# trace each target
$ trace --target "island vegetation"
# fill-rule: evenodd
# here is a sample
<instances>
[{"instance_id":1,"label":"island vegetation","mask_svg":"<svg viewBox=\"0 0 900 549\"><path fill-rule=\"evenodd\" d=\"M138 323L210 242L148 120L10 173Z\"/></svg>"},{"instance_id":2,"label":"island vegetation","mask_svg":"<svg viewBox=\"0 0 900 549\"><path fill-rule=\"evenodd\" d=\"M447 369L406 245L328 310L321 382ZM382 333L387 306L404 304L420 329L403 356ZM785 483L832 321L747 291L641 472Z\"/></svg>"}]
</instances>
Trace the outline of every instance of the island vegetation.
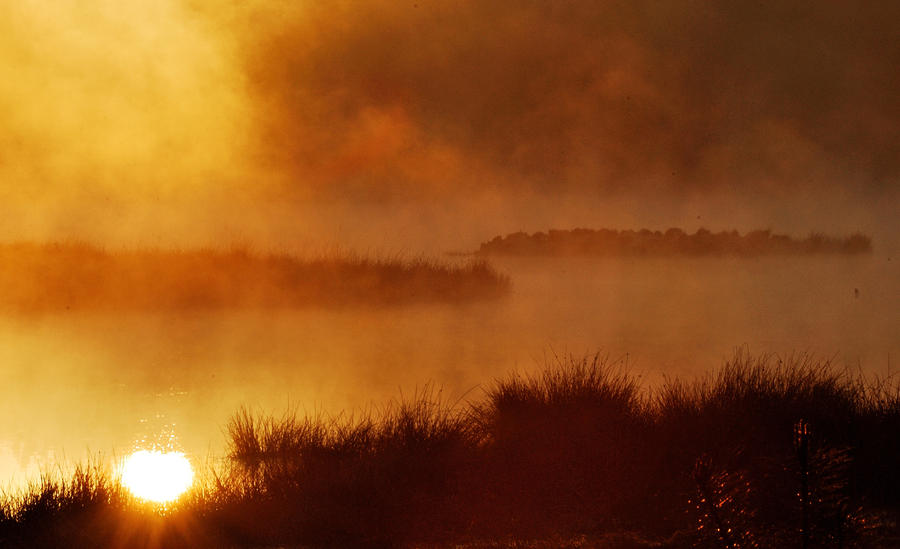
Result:
<instances>
[{"instance_id":1,"label":"island vegetation","mask_svg":"<svg viewBox=\"0 0 900 549\"><path fill-rule=\"evenodd\" d=\"M588 359L561 358L536 375L514 374L493 383L471 402L449 402L433 387L369 413L331 415L268 415L239 410L227 426L229 452L225 465L210 468L202 481L177 504L160 509L135 501L118 485L114 471L87 465L68 475L49 475L22 492L8 494L0 505L0 547L418 547L429 548L596 547L600 548L881 547L900 543L900 474L900 388L894 380L864 378L807 355L753 357L741 351L717 371L697 380L670 379L655 387L644 387L618 363L599 357Z\"/></svg>"},{"instance_id":2,"label":"island vegetation","mask_svg":"<svg viewBox=\"0 0 900 549\"><path fill-rule=\"evenodd\" d=\"M787 235L773 233L769 230L755 230L742 235L735 230L714 233L702 227L691 235L678 228L671 228L665 231L600 229L577 228L572 230L552 230L530 234L521 232L496 237L480 245L475 255L549 256L588 255L610 256L675 255L699 256L724 255L754 256L773 254L858 254L872 252L871 240L868 236L857 233L844 237L834 237L816 233L802 239L797 239Z\"/></svg>"},{"instance_id":3,"label":"island vegetation","mask_svg":"<svg viewBox=\"0 0 900 549\"><path fill-rule=\"evenodd\" d=\"M254 253L245 249L218 250L214 249L184 250L139 249L110 251L85 243L15 243L0 245L0 309L15 312L82 310L167 310L263 307L268 308L292 308L314 306L390 305L417 302L458 302L502 296L510 288L510 280L481 259L457 264L422 258L370 258L349 253L306 259L284 254Z\"/></svg>"}]
</instances>

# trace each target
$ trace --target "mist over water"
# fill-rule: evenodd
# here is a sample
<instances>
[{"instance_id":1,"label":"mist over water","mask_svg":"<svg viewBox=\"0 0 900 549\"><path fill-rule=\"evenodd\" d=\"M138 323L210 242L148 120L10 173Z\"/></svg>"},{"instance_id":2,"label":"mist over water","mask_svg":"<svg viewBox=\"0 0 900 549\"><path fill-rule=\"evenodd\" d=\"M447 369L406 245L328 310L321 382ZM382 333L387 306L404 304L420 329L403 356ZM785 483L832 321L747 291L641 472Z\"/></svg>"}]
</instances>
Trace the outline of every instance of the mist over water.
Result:
<instances>
[{"instance_id":1,"label":"mist over water","mask_svg":"<svg viewBox=\"0 0 900 549\"><path fill-rule=\"evenodd\" d=\"M221 457L224 423L241 406L274 413L360 410L413 392L432 381L452 399L479 399L482 387L512 371L537 370L556 354L581 356L599 351L621 359L648 387L666 376L697 377L717 367L740 345L756 353L810 352L866 374L885 376L896 370L900 349L900 275L898 261L881 254L853 257L762 257L758 258L498 259L495 264L514 278L513 293L504 299L459 305L439 304L372 308L160 313L64 313L5 317L0 320L0 358L5 366L0 383L5 412L0 419L0 478L20 480L62 460L76 461L91 453L123 455L139 444L174 444L197 460Z\"/></svg>"}]
</instances>

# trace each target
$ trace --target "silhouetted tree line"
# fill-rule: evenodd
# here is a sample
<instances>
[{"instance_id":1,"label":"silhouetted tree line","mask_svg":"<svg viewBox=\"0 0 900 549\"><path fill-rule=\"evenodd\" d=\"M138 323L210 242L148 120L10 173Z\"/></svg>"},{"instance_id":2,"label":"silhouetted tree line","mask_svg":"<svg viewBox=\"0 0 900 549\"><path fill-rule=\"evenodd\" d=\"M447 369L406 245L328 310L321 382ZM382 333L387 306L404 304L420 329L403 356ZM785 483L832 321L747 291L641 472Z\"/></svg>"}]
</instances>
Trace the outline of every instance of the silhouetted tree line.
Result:
<instances>
[{"instance_id":1,"label":"silhouetted tree line","mask_svg":"<svg viewBox=\"0 0 900 549\"><path fill-rule=\"evenodd\" d=\"M775 234L768 230L755 230L742 235L736 230L714 233L704 228L699 229L692 235L678 228L671 228L665 231L598 229L577 228L572 230L552 230L530 234L521 232L496 237L480 245L477 255L742 255L747 256L767 254L817 254L822 253L855 254L871 252L871 238L858 232L845 237L834 237L815 232L802 240L783 234Z\"/></svg>"}]
</instances>

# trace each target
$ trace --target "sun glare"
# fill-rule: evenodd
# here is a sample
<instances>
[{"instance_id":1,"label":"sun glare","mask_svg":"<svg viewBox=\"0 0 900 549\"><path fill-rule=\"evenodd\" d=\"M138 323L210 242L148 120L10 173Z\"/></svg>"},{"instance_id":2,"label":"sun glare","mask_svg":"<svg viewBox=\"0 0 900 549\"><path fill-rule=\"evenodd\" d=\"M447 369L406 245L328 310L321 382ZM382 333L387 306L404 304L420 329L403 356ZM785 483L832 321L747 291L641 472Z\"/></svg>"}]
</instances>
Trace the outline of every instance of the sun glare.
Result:
<instances>
[{"instance_id":1,"label":"sun glare","mask_svg":"<svg viewBox=\"0 0 900 549\"><path fill-rule=\"evenodd\" d=\"M137 498L158 503L166 503L174 501L191 486L194 474L189 461L182 452L168 452L141 450L130 455L124 460L121 472L123 485Z\"/></svg>"}]
</instances>

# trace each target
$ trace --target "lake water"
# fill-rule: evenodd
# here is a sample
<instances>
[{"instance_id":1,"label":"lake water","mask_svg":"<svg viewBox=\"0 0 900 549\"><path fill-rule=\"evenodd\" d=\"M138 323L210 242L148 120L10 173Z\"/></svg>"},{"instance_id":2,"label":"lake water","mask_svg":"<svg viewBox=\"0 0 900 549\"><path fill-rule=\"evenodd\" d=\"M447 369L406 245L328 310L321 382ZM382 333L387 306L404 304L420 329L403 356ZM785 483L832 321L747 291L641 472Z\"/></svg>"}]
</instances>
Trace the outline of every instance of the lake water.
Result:
<instances>
[{"instance_id":1,"label":"lake water","mask_svg":"<svg viewBox=\"0 0 900 549\"><path fill-rule=\"evenodd\" d=\"M698 376L720 365L740 345L755 353L809 352L870 374L889 375L900 357L900 259L877 254L863 257L634 259L494 260L496 266L513 277L514 292L503 300L454 306L436 305L375 309L209 312L182 314L0 316L0 482L15 484L56 463L78 461L87 455L122 456L138 446L170 440L199 462L222 454L226 420L240 405L267 412L338 410L382 404L401 393L409 395L429 381L443 387L449 398L477 399L486 383L513 370L536 370L552 355L601 353L628 360L629 369L651 386L664 376Z\"/></svg>"}]
</instances>

